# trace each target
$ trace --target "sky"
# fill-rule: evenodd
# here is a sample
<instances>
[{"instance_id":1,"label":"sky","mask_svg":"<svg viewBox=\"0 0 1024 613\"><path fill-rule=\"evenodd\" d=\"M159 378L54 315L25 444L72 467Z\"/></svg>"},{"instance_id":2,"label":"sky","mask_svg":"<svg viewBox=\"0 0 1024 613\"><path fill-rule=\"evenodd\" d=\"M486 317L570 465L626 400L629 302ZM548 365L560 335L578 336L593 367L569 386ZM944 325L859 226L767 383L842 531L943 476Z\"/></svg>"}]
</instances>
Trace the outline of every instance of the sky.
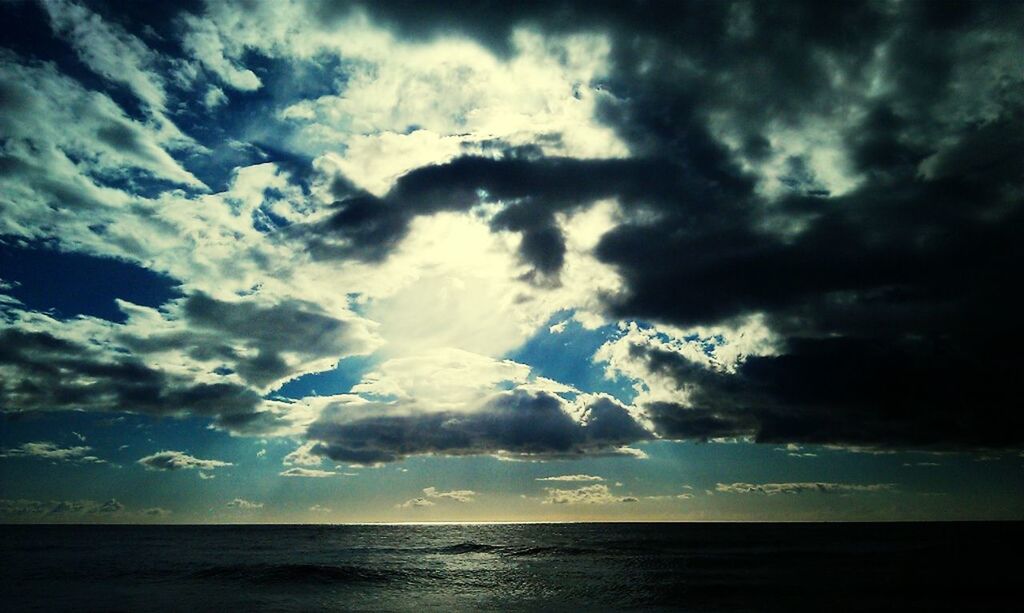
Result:
<instances>
[{"instance_id":1,"label":"sky","mask_svg":"<svg viewBox=\"0 0 1024 613\"><path fill-rule=\"evenodd\" d=\"M1 0L0 10L0 522L419 522L444 521L1024 519L1024 410L1020 398L1024 331L1016 292L1024 254L1024 5L1013 2L339 2L306 0L149 3L77 0Z\"/></svg>"}]
</instances>

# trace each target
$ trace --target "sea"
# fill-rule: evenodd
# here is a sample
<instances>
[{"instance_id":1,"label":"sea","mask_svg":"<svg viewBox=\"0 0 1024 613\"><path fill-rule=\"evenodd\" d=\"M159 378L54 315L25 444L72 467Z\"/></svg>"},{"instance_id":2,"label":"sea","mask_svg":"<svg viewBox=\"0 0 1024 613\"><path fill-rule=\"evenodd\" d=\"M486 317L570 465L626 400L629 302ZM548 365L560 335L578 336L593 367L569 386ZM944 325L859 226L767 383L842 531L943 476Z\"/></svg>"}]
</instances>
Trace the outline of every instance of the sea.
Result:
<instances>
[{"instance_id":1,"label":"sea","mask_svg":"<svg viewBox=\"0 0 1024 613\"><path fill-rule=\"evenodd\" d=\"M0 611L607 611L624 610L733 611L1021 611L1022 605L1024 522L966 523L596 523L392 525L220 525L216 526L78 525L0 526Z\"/></svg>"}]
</instances>

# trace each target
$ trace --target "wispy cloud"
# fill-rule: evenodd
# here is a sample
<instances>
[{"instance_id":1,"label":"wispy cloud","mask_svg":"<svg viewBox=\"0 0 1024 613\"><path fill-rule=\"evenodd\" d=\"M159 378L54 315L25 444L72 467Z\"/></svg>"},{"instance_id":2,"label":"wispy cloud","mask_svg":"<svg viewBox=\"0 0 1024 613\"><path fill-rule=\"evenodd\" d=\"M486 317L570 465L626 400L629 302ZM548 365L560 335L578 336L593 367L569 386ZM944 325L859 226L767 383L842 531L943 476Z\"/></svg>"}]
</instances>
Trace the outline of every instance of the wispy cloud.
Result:
<instances>
[{"instance_id":1,"label":"wispy cloud","mask_svg":"<svg viewBox=\"0 0 1024 613\"><path fill-rule=\"evenodd\" d=\"M729 484L719 482L714 490L721 493L746 494L763 494L767 495L784 494L819 493L839 493L843 494L860 493L874 493L891 491L895 490L895 485L890 483L856 484L850 483L810 482L766 483L758 484L737 482Z\"/></svg>"},{"instance_id":2,"label":"wispy cloud","mask_svg":"<svg viewBox=\"0 0 1024 613\"><path fill-rule=\"evenodd\" d=\"M31 457L60 462L83 463L104 463L105 461L89 453L93 447L85 446L62 447L54 443L45 441L25 443L14 448L0 450L0 458Z\"/></svg>"},{"instance_id":3,"label":"wispy cloud","mask_svg":"<svg viewBox=\"0 0 1024 613\"><path fill-rule=\"evenodd\" d=\"M211 470L222 467L232 466L232 463L218 460L197 458L180 451L168 451L163 451L141 458L136 462L151 470L173 471L178 470Z\"/></svg>"},{"instance_id":4,"label":"wispy cloud","mask_svg":"<svg viewBox=\"0 0 1024 613\"><path fill-rule=\"evenodd\" d=\"M316 469L312 469L297 467L293 467L279 473L280 476L289 477L320 478L326 478L340 475L341 473Z\"/></svg>"}]
</instances>

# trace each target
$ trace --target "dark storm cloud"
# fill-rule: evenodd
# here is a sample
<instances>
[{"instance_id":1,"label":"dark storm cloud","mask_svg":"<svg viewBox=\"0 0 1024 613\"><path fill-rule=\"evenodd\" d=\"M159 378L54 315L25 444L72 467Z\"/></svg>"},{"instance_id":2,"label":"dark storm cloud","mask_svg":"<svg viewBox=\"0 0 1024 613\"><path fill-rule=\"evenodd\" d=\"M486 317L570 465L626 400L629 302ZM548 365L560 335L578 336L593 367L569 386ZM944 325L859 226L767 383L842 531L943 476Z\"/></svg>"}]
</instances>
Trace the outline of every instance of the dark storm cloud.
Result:
<instances>
[{"instance_id":1,"label":"dark storm cloud","mask_svg":"<svg viewBox=\"0 0 1024 613\"><path fill-rule=\"evenodd\" d=\"M105 353L85 344L59 338L48 333L6 329L0 331L0 405L9 412L69 410L121 411L160 415L172 415L186 412L213 417L220 423L242 426L261 417L257 412L261 397L244 386L226 383L196 383L153 369L136 357L118 352Z\"/></svg>"},{"instance_id":2,"label":"dark storm cloud","mask_svg":"<svg viewBox=\"0 0 1024 613\"><path fill-rule=\"evenodd\" d=\"M0 407L11 412L74 410L134 412L155 415L178 415L187 413L214 418L218 426L239 433L265 433L281 427L287 415L269 412L258 389L294 375L313 362L366 350L368 340L346 322L327 315L314 305L292 299L269 305L243 301L228 303L197 292L172 304L179 326L113 328L113 343L92 339L74 340L15 326L0 330ZM192 360L220 363L218 374L236 373L247 386L234 379L200 381L153 367L147 359L168 352L179 352Z\"/></svg>"},{"instance_id":3,"label":"dark storm cloud","mask_svg":"<svg viewBox=\"0 0 1024 613\"><path fill-rule=\"evenodd\" d=\"M346 417L344 409L337 412L327 411L322 418L310 426L306 436L319 442L312 451L340 462L374 463L392 461L419 454L464 455L499 452L546 457L615 452L616 447L649 438L650 434L635 421L623 407L606 398L600 398L587 407L582 421L575 420L563 408L564 401L554 395L517 390L498 394L474 412L413 412L409 414L371 416L354 418Z\"/></svg>"},{"instance_id":4,"label":"dark storm cloud","mask_svg":"<svg viewBox=\"0 0 1024 613\"><path fill-rule=\"evenodd\" d=\"M513 53L510 33L518 26L549 33L607 33L611 44L609 72L599 84L599 118L626 143L633 157L617 161L544 158L537 147L509 148L494 142L485 154L411 170L383 198L359 191L339 177L333 207L319 224L284 227L279 235L306 244L312 257L381 261L402 240L415 216L469 209L483 201L505 202L491 227L521 233L520 256L536 271L525 280L556 280L567 249L554 215L607 197L619 200L624 219L598 242L595 256L622 274L623 292L603 297L610 315L685 326L723 323L757 312L780 339L778 355L750 357L732 373L716 372L648 347L636 347L632 356L691 391L689 407L662 402L644 406L661 436L690 439L751 434L761 441L937 448L1011 447L1024 445L1024 421L1015 385L1024 368L1020 347L1024 332L1014 295L1024 257L1024 77L1024 4L1003 2L812 2L447 2L310 2L309 20L332 24L359 6L402 38L423 40L452 33L473 37L501 54ZM435 413L319 421L309 429L321 452L341 461L386 461L417 453L512 453L566 455L609 448L648 436L620 407L593 407L585 427L568 417L552 396L508 393L475 414ZM235 384L193 384L149 368L139 357L101 354L96 349L41 332L0 331L0 401L5 410L96 408L162 414L193 410L236 429L260 429L257 393ZM261 388L290 374L282 354L310 349L311 358L345 353L324 339L344 336L346 325L303 303L261 308L194 295L182 303L188 332L122 342L138 354L181 349L197 360L223 359L245 381ZM772 130L804 128L815 120L851 163L852 188L834 191L805 154L785 152ZM34 154L18 157L3 150L0 168L22 177L66 206L105 209L98 196L65 177L51 175ZM138 124L92 112L100 153L130 156L158 168ZM32 136L46 107L31 87L0 83L0 104L14 119L0 125ZM151 26L173 40L182 17L166 7L155 10L89 3L128 28ZM786 158L778 196L758 190L760 166L779 154ZM234 348L241 340L257 349L243 355ZM34 64L17 75L50 71Z\"/></svg>"},{"instance_id":5,"label":"dark storm cloud","mask_svg":"<svg viewBox=\"0 0 1024 613\"><path fill-rule=\"evenodd\" d=\"M647 407L661 434L682 439L754 434L759 440L932 448L1009 447L1024 445L1024 426L1015 382L1024 369L1020 351L1024 330L1012 293L1024 259L1024 164L1024 80L1022 74L1024 15L1020 4L992 2L813 3L644 3L530 3L494 10L462 5L440 10L401 3L373 3L369 13L408 36L426 38L452 31L473 36L497 49L508 49L508 32L522 24L549 32L604 31L613 39L612 67L600 116L630 147L635 159L622 161L554 160L534 157L466 158L409 172L386 198L390 229L401 235L410 216L472 205L482 198L511 203L494 221L494 227L524 232L522 257L544 272L558 271L562 247L551 213L604 197L618 197L627 211L646 209L657 221L625 221L602 237L595 254L622 274L626 291L606 299L611 314L687 326L719 323L758 312L781 338L779 356L749 358L734 374L717 374L641 348L636 355L695 391L691 409L664 403ZM811 118L823 119L851 164L856 186L833 196L805 157L790 155L784 170L781 196L766 198L743 163L757 164L774 154L769 127L798 127ZM741 145L731 151L710 128L716 116ZM331 227L343 235L359 222ZM871 91L879 78L887 87Z\"/></svg>"},{"instance_id":6,"label":"dark storm cloud","mask_svg":"<svg viewBox=\"0 0 1024 613\"><path fill-rule=\"evenodd\" d=\"M640 351L650 367L692 387L689 409L663 402L646 407L658 431L671 438L706 438L749 435L765 443L795 442L844 445L943 449L1020 446L1024 420L1014 408L1015 398L1010 388L1020 367L1014 358L977 357L943 346L942 342L888 338L856 339L850 338L792 339L783 355L747 358L735 374L718 373L695 366L678 355L656 350Z\"/></svg>"},{"instance_id":7,"label":"dark storm cloud","mask_svg":"<svg viewBox=\"0 0 1024 613\"><path fill-rule=\"evenodd\" d=\"M239 373L246 380L261 386L281 377L291 374L291 368L286 365L280 354L287 352L332 357L350 348L340 346L350 333L348 323L326 315L314 305L292 300L269 306L246 303L227 303L199 293L190 297L184 304L184 314L192 329L207 330L233 338L242 338L258 350L255 358L237 358L236 366Z\"/></svg>"},{"instance_id":8,"label":"dark storm cloud","mask_svg":"<svg viewBox=\"0 0 1024 613\"><path fill-rule=\"evenodd\" d=\"M143 354L180 349L196 360L221 360L248 383L258 387L263 387L295 373L295 366L287 364L282 354L289 353L312 359L336 357L365 349L365 342L346 322L325 314L316 305L296 300L288 300L272 305L263 305L250 302L224 302L197 291L181 303L182 318L189 325L184 330L141 337L129 334L123 334L119 340L136 353Z\"/></svg>"},{"instance_id":9,"label":"dark storm cloud","mask_svg":"<svg viewBox=\"0 0 1024 613\"><path fill-rule=\"evenodd\" d=\"M509 205L491 220L492 229L521 232L520 256L538 272L549 276L556 275L562 266L565 252L564 238L555 222L554 214L612 196L625 201L658 199L662 201L681 191L709 193L711 185L670 160L601 160L587 161L568 158L535 158L516 155L514 151L508 150L498 158L463 156L444 164L421 167L402 176L388 194L381 198L352 189L342 180L335 191L344 196L333 204L334 213L316 225L290 228L289 235L300 236L307 241L313 255L324 258L353 258L372 261L385 258L407 233L413 218L445 211L463 211L484 202L502 201Z\"/></svg>"}]
</instances>

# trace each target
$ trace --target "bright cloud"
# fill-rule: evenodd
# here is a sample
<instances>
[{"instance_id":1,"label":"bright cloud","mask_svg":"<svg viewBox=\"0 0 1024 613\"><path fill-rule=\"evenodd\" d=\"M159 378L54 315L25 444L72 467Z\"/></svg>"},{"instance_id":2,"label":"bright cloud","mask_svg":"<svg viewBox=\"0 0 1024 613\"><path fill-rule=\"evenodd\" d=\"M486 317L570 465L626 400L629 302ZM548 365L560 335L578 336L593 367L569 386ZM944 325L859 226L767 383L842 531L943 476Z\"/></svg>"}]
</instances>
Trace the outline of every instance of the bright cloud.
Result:
<instances>
[{"instance_id":1,"label":"bright cloud","mask_svg":"<svg viewBox=\"0 0 1024 613\"><path fill-rule=\"evenodd\" d=\"M637 502L638 498L631 496L620 496L613 494L607 486L602 484L598 484L572 489L545 488L546 494L542 504L589 504L600 505L618 503L626 503Z\"/></svg>"},{"instance_id":2,"label":"bright cloud","mask_svg":"<svg viewBox=\"0 0 1024 613\"><path fill-rule=\"evenodd\" d=\"M153 470L171 471L184 469L189 470L197 469L204 470L210 470L221 467L232 466L232 463L217 460L203 459L197 458L180 451L163 451L141 458L137 462L148 469Z\"/></svg>"}]
</instances>

